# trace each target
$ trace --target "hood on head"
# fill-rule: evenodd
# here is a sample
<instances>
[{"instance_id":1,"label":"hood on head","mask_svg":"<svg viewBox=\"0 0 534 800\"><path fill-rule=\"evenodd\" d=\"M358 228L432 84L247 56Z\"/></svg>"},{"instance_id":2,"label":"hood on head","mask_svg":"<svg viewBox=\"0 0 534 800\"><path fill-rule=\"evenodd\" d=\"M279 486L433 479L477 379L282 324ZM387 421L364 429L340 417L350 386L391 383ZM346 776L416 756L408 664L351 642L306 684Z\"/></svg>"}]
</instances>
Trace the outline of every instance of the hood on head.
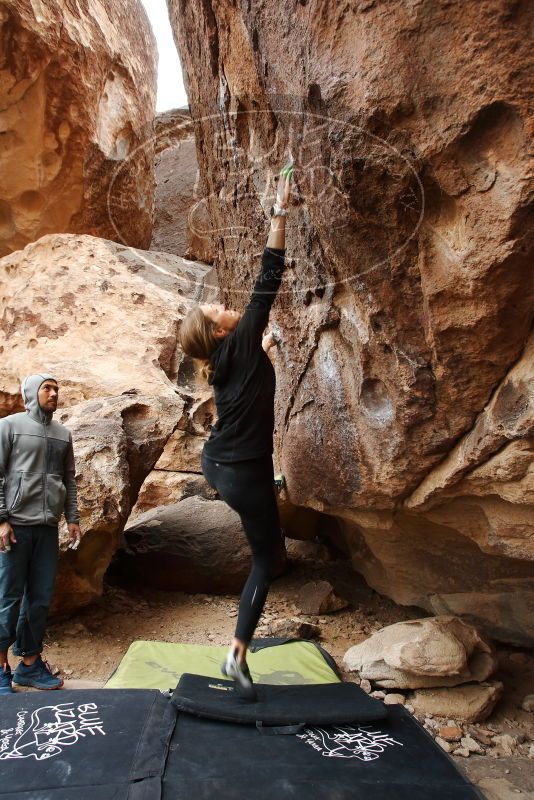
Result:
<instances>
[{"instance_id":1,"label":"hood on head","mask_svg":"<svg viewBox=\"0 0 534 800\"><path fill-rule=\"evenodd\" d=\"M52 375L45 373L40 374L35 374L28 376L22 381L21 390L24 404L26 409L30 416L40 422L50 422L54 412L46 411L40 407L38 399L38 392L43 382L47 380L53 380L57 382L57 379Z\"/></svg>"}]
</instances>

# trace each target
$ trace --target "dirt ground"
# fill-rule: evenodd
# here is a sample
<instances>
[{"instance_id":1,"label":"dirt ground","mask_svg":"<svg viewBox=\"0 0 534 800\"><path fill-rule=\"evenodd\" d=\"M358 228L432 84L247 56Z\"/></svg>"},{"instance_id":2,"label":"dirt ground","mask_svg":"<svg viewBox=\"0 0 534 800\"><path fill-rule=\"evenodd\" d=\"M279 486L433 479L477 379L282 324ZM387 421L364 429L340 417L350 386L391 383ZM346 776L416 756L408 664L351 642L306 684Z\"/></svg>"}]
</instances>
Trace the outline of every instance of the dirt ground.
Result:
<instances>
[{"instance_id":1,"label":"dirt ground","mask_svg":"<svg viewBox=\"0 0 534 800\"><path fill-rule=\"evenodd\" d=\"M68 619L54 619L49 627L44 654L51 664L59 667L68 684L75 679L92 681L102 685L115 669L131 643L138 639L188 643L228 645L234 630L238 596L191 595L150 590L134 591L108 582L99 601ZM295 616L318 625L321 633L320 643L329 651L342 671L342 658L347 649L386 625L405 619L424 616L419 609L400 607L371 590L350 569L346 562L322 563L311 561L295 561L286 575L274 582L257 635L269 635L269 626L278 619ZM499 649L499 672L495 677L505 683L504 695L491 716L482 724L499 733L521 733L524 738L523 752L504 759L472 753L468 758L455 757L455 763L479 786L487 800L509 800L520 796L526 800L534 800L534 760L524 755L525 748L534 741L534 714L521 710L521 702L525 695L534 692L534 653L503 647ZM318 618L299 614L294 601L301 586L309 580L329 579L339 594L351 602L349 608ZM355 676L343 672L347 681Z\"/></svg>"}]
</instances>

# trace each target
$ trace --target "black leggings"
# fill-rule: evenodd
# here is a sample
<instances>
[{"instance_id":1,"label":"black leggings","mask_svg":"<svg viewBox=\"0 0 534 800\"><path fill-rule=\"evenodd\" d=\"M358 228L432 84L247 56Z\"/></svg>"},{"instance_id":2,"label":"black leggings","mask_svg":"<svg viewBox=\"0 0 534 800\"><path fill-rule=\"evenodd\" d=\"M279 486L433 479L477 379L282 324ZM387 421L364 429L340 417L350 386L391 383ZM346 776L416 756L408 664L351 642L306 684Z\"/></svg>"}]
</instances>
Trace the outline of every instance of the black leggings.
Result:
<instances>
[{"instance_id":1,"label":"black leggings","mask_svg":"<svg viewBox=\"0 0 534 800\"><path fill-rule=\"evenodd\" d=\"M203 473L209 485L218 492L220 498L239 514L243 528L252 551L252 567L240 599L235 638L249 644L262 612L271 582L274 576L277 563L283 553L283 541L274 483L274 473L272 457L225 463L211 460L202 453L201 462Z\"/></svg>"}]
</instances>

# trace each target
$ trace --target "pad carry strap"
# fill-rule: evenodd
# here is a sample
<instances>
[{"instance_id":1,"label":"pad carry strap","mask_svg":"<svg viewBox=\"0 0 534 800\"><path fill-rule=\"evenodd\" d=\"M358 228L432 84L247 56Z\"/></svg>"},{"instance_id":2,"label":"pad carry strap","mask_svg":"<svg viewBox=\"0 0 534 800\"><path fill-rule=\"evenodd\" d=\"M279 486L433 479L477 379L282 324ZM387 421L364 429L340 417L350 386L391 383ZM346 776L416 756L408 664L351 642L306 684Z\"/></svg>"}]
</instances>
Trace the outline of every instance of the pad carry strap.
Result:
<instances>
[{"instance_id":1,"label":"pad carry strap","mask_svg":"<svg viewBox=\"0 0 534 800\"><path fill-rule=\"evenodd\" d=\"M298 733L303 730L307 723L298 723L293 725L271 726L266 726L260 721L256 721L256 727L259 732L264 735L293 735Z\"/></svg>"}]
</instances>

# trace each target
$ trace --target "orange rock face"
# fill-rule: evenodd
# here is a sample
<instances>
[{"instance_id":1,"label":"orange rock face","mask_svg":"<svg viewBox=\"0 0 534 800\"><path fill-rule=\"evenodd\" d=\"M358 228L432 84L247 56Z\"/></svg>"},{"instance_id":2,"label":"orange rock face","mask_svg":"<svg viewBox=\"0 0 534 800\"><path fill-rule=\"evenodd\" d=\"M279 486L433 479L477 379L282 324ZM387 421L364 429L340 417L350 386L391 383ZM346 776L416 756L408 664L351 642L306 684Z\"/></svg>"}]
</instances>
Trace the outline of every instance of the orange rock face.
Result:
<instances>
[{"instance_id":1,"label":"orange rock face","mask_svg":"<svg viewBox=\"0 0 534 800\"><path fill-rule=\"evenodd\" d=\"M532 87L526 77L530 46L525 34L534 20L533 4L491 0L473 5L427 0L417 4L357 2L319 7L302 0L291 5L268 2L237 7L226 0L213 4L168 0L181 57L197 139L200 172L216 246L221 299L239 309L247 301L268 229L267 210L274 198L274 178L291 150L296 165L294 197L286 232L288 266L271 320L284 339L276 360L278 392L276 454L292 502L342 518L354 563L372 585L402 601L443 613L470 613L496 635L518 642L534 641L532 567L525 560L533 558L532 441L534 434L531 351L527 346L534 304L531 146L528 100Z\"/></svg>"},{"instance_id":2,"label":"orange rock face","mask_svg":"<svg viewBox=\"0 0 534 800\"><path fill-rule=\"evenodd\" d=\"M176 382L184 355L177 345L179 323L191 304L191 296L201 297L209 267L171 255L138 250L93 237L65 234L47 236L0 260L0 351L2 355L0 378L0 398L5 398L5 405L0 405L0 417L15 409L20 402L20 382L23 376L47 368L61 382L61 403L68 407L87 400L138 392L142 394L176 395Z\"/></svg>"},{"instance_id":3,"label":"orange rock face","mask_svg":"<svg viewBox=\"0 0 534 800\"><path fill-rule=\"evenodd\" d=\"M136 246L149 247L152 229L153 191L153 122L156 86L156 44L144 11L139 0L87 0L73 4L32 2L28 0L4 0L0 14L0 256L24 247L44 234L58 232L89 233Z\"/></svg>"},{"instance_id":4,"label":"orange rock face","mask_svg":"<svg viewBox=\"0 0 534 800\"><path fill-rule=\"evenodd\" d=\"M209 267L171 255L138 250L86 235L60 234L46 236L0 260L0 356L0 417L22 409L19 384L23 376L47 369L60 383L60 403L55 417L73 432L82 538L78 551L67 551L66 525L62 524L62 551L54 606L64 612L84 605L100 594L103 576L121 541L122 531L145 480L163 454L176 429L187 430L196 412L185 413L195 398L190 397L183 380L184 358L177 344L178 327L193 298L202 301Z\"/></svg>"}]
</instances>

